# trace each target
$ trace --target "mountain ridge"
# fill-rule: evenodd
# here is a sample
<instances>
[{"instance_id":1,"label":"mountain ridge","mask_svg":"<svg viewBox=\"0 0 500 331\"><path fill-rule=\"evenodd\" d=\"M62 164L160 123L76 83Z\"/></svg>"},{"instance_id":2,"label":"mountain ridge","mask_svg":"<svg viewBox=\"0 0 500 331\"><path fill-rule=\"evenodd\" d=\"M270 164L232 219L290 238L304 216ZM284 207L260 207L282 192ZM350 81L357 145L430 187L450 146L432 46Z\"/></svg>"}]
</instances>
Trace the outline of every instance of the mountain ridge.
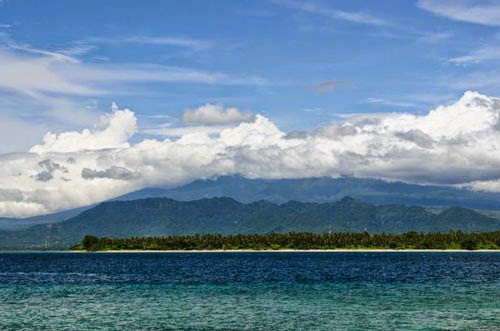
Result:
<instances>
[{"instance_id":1,"label":"mountain ridge","mask_svg":"<svg viewBox=\"0 0 500 331\"><path fill-rule=\"evenodd\" d=\"M45 248L66 248L80 241L84 235L119 237L173 235L183 235L199 233L244 234L276 232L311 232L315 233L340 232L400 233L409 231L428 232L446 232L452 230L460 230L465 232L484 231L492 231L500 229L500 221L480 214L472 210L458 207L450 208L438 214L433 213L420 206L390 205L376 205L349 197L345 197L339 201L322 203L290 201L280 204L262 200L245 204L228 197L216 197L190 201L179 201L168 198L149 198L125 201L116 200L104 202L68 220L58 223L37 225L21 231L0 231L0 248Z\"/></svg>"},{"instance_id":2,"label":"mountain ridge","mask_svg":"<svg viewBox=\"0 0 500 331\"><path fill-rule=\"evenodd\" d=\"M116 197L109 200L132 200L151 197L166 197L182 201L197 200L203 198L227 196L246 203L263 200L279 203L290 201L313 202L327 202L336 201L345 196L351 196L357 199L375 204L394 204L415 205L440 209L452 206L458 206L475 209L500 211L500 193L481 192L442 186L429 186L396 182L388 182L378 179L373 179L346 177L333 178L329 177L323 177L296 179L250 179L237 175L233 176L222 176L210 179L199 179L182 186L168 189L162 188L148 188L136 191ZM0 218L0 230L22 230L34 225L60 222L75 216L82 212L95 206L96 204L50 214L26 218Z\"/></svg>"}]
</instances>

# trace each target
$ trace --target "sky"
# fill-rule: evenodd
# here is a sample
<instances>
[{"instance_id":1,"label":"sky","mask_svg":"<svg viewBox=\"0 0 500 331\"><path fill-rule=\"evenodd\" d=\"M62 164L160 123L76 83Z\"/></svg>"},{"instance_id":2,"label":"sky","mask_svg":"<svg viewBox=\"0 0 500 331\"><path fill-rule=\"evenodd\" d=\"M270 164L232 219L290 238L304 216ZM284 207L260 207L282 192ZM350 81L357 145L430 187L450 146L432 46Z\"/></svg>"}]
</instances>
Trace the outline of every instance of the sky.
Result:
<instances>
[{"instance_id":1,"label":"sky","mask_svg":"<svg viewBox=\"0 0 500 331\"><path fill-rule=\"evenodd\" d=\"M32 216L94 203L144 187L180 185L199 178L238 174L253 178L289 178L323 176L360 176L423 184L450 185L478 190L500 191L500 48L500 3L496 1L441 0L395 1L304 1L282 0L244 1L83 1L79 2L55 1L0 0L0 216Z\"/></svg>"}]
</instances>

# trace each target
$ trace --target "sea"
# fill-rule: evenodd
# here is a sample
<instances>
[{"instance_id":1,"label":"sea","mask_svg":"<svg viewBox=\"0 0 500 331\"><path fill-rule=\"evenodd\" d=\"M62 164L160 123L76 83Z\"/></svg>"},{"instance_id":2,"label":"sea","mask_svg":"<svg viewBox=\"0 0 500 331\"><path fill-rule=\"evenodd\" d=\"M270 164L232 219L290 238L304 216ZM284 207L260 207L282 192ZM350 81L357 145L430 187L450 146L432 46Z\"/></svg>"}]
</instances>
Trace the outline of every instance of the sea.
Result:
<instances>
[{"instance_id":1,"label":"sea","mask_svg":"<svg viewBox=\"0 0 500 331\"><path fill-rule=\"evenodd\" d=\"M365 330L500 330L500 252L280 252L120 253L18 252L1 252L0 257L0 330Z\"/></svg>"}]
</instances>

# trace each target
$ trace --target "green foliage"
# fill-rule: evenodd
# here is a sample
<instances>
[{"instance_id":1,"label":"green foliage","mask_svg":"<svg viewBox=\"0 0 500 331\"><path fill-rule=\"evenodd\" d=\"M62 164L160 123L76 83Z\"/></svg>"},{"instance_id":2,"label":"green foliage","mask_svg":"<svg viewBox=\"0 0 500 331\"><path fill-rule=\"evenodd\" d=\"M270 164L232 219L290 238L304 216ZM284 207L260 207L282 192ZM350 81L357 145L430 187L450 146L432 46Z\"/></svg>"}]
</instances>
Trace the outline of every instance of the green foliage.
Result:
<instances>
[{"instance_id":1,"label":"green foliage","mask_svg":"<svg viewBox=\"0 0 500 331\"><path fill-rule=\"evenodd\" d=\"M261 201L245 204L229 198L215 198L190 201L179 201L163 198L153 198L129 201L113 201L102 203L66 221L54 224L37 225L23 231L0 231L0 248L66 248L79 242L84 235L91 235L99 237L122 238L137 236L175 236L216 233L227 235L240 233L248 235L260 233L304 233L346 232L360 233L364 231L371 233L402 233L410 231L434 233L460 230L464 232L484 232L500 230L500 221L480 214L472 210L454 207L435 215L422 207L399 205L376 205L346 197L336 202L314 203L291 201L280 205L266 201ZM399 248L400 242L393 242L390 247ZM287 243L279 246L294 248ZM255 244L255 249L263 246ZM462 247L458 241L457 246ZM230 249L234 246L226 246Z\"/></svg>"},{"instance_id":2,"label":"green foliage","mask_svg":"<svg viewBox=\"0 0 500 331\"><path fill-rule=\"evenodd\" d=\"M470 250L481 248L486 249L498 249L497 244L500 240L500 231L480 233L465 233L458 231L452 231L448 233L434 233L408 232L401 234L370 234L366 232L360 233L326 233L322 234L304 233L290 233L244 234L229 235L213 234L181 236L113 238L105 237L99 238L92 236L86 235L81 244L73 247L74 250L82 249L90 251L103 250L224 250L239 249L262 250L297 249L307 250L312 249L360 249L364 248L379 249L455 249L460 248Z\"/></svg>"},{"instance_id":3,"label":"green foliage","mask_svg":"<svg viewBox=\"0 0 500 331\"><path fill-rule=\"evenodd\" d=\"M83 239L81 245L81 246L84 250L91 251L99 250L100 248L100 240L98 237L90 235L86 235Z\"/></svg>"},{"instance_id":4,"label":"green foliage","mask_svg":"<svg viewBox=\"0 0 500 331\"><path fill-rule=\"evenodd\" d=\"M474 250L477 249L479 243L477 238L465 238L460 244L462 249L470 250Z\"/></svg>"}]
</instances>

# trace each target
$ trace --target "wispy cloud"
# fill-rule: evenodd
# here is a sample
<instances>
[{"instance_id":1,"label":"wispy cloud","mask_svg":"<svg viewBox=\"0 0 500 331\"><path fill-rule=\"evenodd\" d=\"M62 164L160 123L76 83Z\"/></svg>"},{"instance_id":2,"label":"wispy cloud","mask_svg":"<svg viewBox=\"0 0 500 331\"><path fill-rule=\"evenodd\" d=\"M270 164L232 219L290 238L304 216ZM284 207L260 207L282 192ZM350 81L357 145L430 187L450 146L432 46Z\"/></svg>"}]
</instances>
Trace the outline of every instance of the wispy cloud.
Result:
<instances>
[{"instance_id":1,"label":"wispy cloud","mask_svg":"<svg viewBox=\"0 0 500 331\"><path fill-rule=\"evenodd\" d=\"M99 94L98 90L71 79L71 73L60 70L71 63L80 66L73 59L62 54L16 46L8 50L0 50L0 78L0 88L9 89L27 94L31 94L44 92L80 95ZM25 51L32 54L12 52L12 49L19 51Z\"/></svg>"},{"instance_id":2,"label":"wispy cloud","mask_svg":"<svg viewBox=\"0 0 500 331\"><path fill-rule=\"evenodd\" d=\"M423 35L417 38L417 41L420 42L431 44L436 44L449 40L453 35L453 33L448 31L440 32L435 32L431 31L433 32L424 32Z\"/></svg>"},{"instance_id":3,"label":"wispy cloud","mask_svg":"<svg viewBox=\"0 0 500 331\"><path fill-rule=\"evenodd\" d=\"M235 85L266 85L266 80L257 76L238 76L217 72L211 72L187 68L138 63L118 64L111 65L86 63L73 56L57 52L34 48L29 46L10 43L0 50L0 88L10 89L28 94L46 92L79 95L96 95L106 93L106 87L94 85L98 83L106 83L129 82L133 83L150 82L184 82L208 84ZM78 53L78 50L73 50L73 53Z\"/></svg>"},{"instance_id":4,"label":"wispy cloud","mask_svg":"<svg viewBox=\"0 0 500 331\"><path fill-rule=\"evenodd\" d=\"M84 107L91 99L112 94L123 94L133 88L136 94L146 93L150 90L142 87L151 82L213 85L250 86L266 85L268 81L258 76L235 75L226 73L207 71L189 68L139 63L91 63L78 56L91 50L87 45L79 44L67 49L55 51L37 48L30 45L17 43L10 39L9 34L0 35L0 111L3 115L0 120L11 125L12 132L16 127L23 131L27 127L33 127L32 132L40 132L39 123L51 123L55 129L80 128L95 122L99 115L99 109L91 109ZM18 151L19 145L10 143L0 151ZM24 145L32 143L32 139L23 139Z\"/></svg>"},{"instance_id":5,"label":"wispy cloud","mask_svg":"<svg viewBox=\"0 0 500 331\"><path fill-rule=\"evenodd\" d=\"M63 62L74 63L78 63L81 61L75 57L68 55L63 51L50 51L42 49L33 48L29 46L10 44L9 47L10 49L34 54L43 55L58 61Z\"/></svg>"},{"instance_id":6,"label":"wispy cloud","mask_svg":"<svg viewBox=\"0 0 500 331\"><path fill-rule=\"evenodd\" d=\"M385 19L374 16L373 15L361 12L344 11L329 7L323 6L319 4L311 2L305 2L289 0L274 0L273 2L280 5L293 9L308 13L350 22L354 23L381 26L388 26L392 24Z\"/></svg>"},{"instance_id":7,"label":"wispy cloud","mask_svg":"<svg viewBox=\"0 0 500 331\"><path fill-rule=\"evenodd\" d=\"M492 89L496 90L500 89L500 72L497 70L487 70L489 71L477 70L479 71L474 71L467 74L455 75L450 75L442 78L436 81L435 85L442 87L451 88L458 91L469 89L475 89L479 90L486 89Z\"/></svg>"},{"instance_id":8,"label":"wispy cloud","mask_svg":"<svg viewBox=\"0 0 500 331\"><path fill-rule=\"evenodd\" d=\"M60 53L70 57L79 56L86 54L98 48L94 45L87 44L83 43L77 43L73 46L65 49L58 50L58 53Z\"/></svg>"},{"instance_id":9,"label":"wispy cloud","mask_svg":"<svg viewBox=\"0 0 500 331\"><path fill-rule=\"evenodd\" d=\"M72 67L68 66L68 70L73 78L81 81L98 83L107 82L129 82L133 83L150 82L176 82L225 85L267 85L267 80L258 76L239 76L216 72L212 72L188 68L168 66L152 64L123 63L119 65L96 65L74 66L75 71L71 72Z\"/></svg>"},{"instance_id":10,"label":"wispy cloud","mask_svg":"<svg viewBox=\"0 0 500 331\"><path fill-rule=\"evenodd\" d=\"M347 87L352 85L348 82L331 80L332 81L328 81L322 82L313 86L314 91L318 93L326 93L334 90L340 87Z\"/></svg>"},{"instance_id":11,"label":"wispy cloud","mask_svg":"<svg viewBox=\"0 0 500 331\"><path fill-rule=\"evenodd\" d=\"M500 47L488 46L476 50L466 55L458 57L452 58L449 61L458 65L463 65L473 63L478 63L488 61L500 60Z\"/></svg>"},{"instance_id":12,"label":"wispy cloud","mask_svg":"<svg viewBox=\"0 0 500 331\"><path fill-rule=\"evenodd\" d=\"M415 93L404 96L404 99L415 103L416 104L425 104L429 105L444 104L448 103L456 98L456 94L446 93Z\"/></svg>"},{"instance_id":13,"label":"wispy cloud","mask_svg":"<svg viewBox=\"0 0 500 331\"><path fill-rule=\"evenodd\" d=\"M420 8L437 15L442 16L454 20L490 26L500 26L500 2L489 2L483 1L475 2L459 0L419 0L417 4Z\"/></svg>"},{"instance_id":14,"label":"wispy cloud","mask_svg":"<svg viewBox=\"0 0 500 331\"><path fill-rule=\"evenodd\" d=\"M390 100L378 98L369 98L365 101L370 104L375 104L389 106L400 107L407 108L416 107L416 104L408 102Z\"/></svg>"},{"instance_id":15,"label":"wispy cloud","mask_svg":"<svg viewBox=\"0 0 500 331\"><path fill-rule=\"evenodd\" d=\"M123 43L132 44L138 44L162 46L168 46L175 47L186 48L194 50L200 50L210 48L214 42L204 40L185 37L157 36L122 36L120 37L91 37L86 39L87 42L92 43L115 44Z\"/></svg>"}]
</instances>

